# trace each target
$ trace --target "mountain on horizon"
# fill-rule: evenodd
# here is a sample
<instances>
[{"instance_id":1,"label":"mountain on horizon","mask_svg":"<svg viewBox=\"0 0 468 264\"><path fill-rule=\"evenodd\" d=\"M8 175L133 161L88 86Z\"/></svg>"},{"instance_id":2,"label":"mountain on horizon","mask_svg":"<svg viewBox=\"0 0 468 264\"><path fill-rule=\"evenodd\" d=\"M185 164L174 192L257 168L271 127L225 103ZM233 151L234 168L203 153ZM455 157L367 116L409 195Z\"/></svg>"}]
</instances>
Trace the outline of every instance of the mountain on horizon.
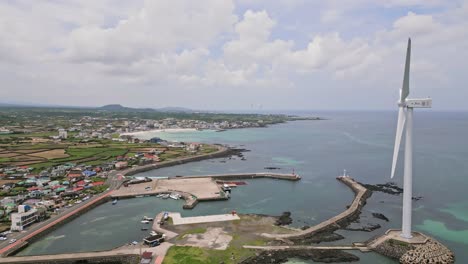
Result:
<instances>
[{"instance_id":1,"label":"mountain on horizon","mask_svg":"<svg viewBox=\"0 0 468 264\"><path fill-rule=\"evenodd\" d=\"M154 109L155 108L134 108L122 106L121 104L110 104L97 108L101 110L112 111L119 111L140 112L148 112L152 111L163 112L192 112L194 111L188 108L178 107L166 107Z\"/></svg>"},{"instance_id":2,"label":"mountain on horizon","mask_svg":"<svg viewBox=\"0 0 468 264\"><path fill-rule=\"evenodd\" d=\"M115 112L162 112L185 113L192 113L195 111L189 108L179 107L173 107L151 108L137 108L127 107L120 104L110 104L98 107L82 106L75 106L53 105L40 104L26 103L20 103L0 102L0 107L23 108L31 108L29 107L38 108L58 108L63 109L61 108L68 109L94 109Z\"/></svg>"}]
</instances>

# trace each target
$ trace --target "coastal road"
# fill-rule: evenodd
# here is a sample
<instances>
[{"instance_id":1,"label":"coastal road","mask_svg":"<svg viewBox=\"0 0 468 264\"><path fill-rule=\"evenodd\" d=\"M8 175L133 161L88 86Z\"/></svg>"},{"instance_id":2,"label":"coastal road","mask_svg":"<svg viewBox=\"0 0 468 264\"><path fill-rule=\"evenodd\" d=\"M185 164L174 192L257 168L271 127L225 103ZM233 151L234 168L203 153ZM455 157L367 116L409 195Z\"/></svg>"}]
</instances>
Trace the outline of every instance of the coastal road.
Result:
<instances>
[{"instance_id":1,"label":"coastal road","mask_svg":"<svg viewBox=\"0 0 468 264\"><path fill-rule=\"evenodd\" d=\"M47 220L33 225L28 228L26 232L13 233L7 237L9 239L0 243L0 255L2 255L7 251L12 248L17 246L31 238L36 235L70 217L82 210L87 208L97 202L112 194L112 190L110 190L95 196L86 201L66 209L59 214L54 216ZM15 243L9 244L9 240L14 238L18 240Z\"/></svg>"}]
</instances>

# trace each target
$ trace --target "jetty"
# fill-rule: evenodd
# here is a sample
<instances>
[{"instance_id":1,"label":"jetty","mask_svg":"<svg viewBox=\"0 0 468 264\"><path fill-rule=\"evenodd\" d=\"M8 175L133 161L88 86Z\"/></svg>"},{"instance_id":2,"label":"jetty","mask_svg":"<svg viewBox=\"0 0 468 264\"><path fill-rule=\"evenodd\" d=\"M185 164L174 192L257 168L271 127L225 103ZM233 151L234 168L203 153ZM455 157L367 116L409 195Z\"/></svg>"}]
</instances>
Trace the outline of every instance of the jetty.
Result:
<instances>
[{"instance_id":1,"label":"jetty","mask_svg":"<svg viewBox=\"0 0 468 264\"><path fill-rule=\"evenodd\" d=\"M360 213L362 208L365 204L367 199L371 194L371 192L352 178L348 176L338 176L337 179L352 189L355 194L354 200L347 210L335 216L307 229L288 234L272 234L262 233L261 235L268 238L273 239L281 240L288 239L299 239L308 237L312 236L317 233L324 231L332 231L348 225L352 221L356 219Z\"/></svg>"}]
</instances>

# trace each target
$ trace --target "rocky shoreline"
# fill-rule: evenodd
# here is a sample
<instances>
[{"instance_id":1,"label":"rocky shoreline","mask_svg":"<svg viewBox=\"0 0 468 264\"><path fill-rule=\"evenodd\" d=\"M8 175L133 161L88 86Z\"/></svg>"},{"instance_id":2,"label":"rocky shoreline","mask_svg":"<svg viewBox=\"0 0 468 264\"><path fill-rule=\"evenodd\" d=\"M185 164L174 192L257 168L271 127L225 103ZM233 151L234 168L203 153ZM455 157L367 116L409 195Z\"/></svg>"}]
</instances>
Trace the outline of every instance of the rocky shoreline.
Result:
<instances>
[{"instance_id":1,"label":"rocky shoreline","mask_svg":"<svg viewBox=\"0 0 468 264\"><path fill-rule=\"evenodd\" d=\"M304 260L311 260L317 262L327 263L344 262L354 262L359 261L359 257L349 253L343 251L337 250L313 250L309 249L305 250L293 249L286 250L264 251L257 253L257 255L249 258L239 263L242 264L260 264L285 263L291 258L298 258Z\"/></svg>"}]
</instances>

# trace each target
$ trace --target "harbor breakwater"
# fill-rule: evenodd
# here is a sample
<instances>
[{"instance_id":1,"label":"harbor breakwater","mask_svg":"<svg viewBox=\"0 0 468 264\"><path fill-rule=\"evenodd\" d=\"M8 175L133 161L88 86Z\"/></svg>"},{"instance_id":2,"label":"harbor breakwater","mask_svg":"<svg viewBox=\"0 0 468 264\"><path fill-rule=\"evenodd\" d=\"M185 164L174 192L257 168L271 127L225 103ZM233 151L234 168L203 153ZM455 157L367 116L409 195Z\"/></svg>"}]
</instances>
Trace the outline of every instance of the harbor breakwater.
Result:
<instances>
[{"instance_id":1,"label":"harbor breakwater","mask_svg":"<svg viewBox=\"0 0 468 264\"><path fill-rule=\"evenodd\" d=\"M344 227L348 226L350 223L358 218L363 206L366 204L366 200L371 196L372 192L367 189L352 178L348 176L338 176L337 179L352 189L355 194L352 204L343 212L338 215L324 221L316 225L306 229L294 233L286 234L271 234L263 233L262 236L273 239L284 240L303 239L314 235L320 232L331 232Z\"/></svg>"}]
</instances>

